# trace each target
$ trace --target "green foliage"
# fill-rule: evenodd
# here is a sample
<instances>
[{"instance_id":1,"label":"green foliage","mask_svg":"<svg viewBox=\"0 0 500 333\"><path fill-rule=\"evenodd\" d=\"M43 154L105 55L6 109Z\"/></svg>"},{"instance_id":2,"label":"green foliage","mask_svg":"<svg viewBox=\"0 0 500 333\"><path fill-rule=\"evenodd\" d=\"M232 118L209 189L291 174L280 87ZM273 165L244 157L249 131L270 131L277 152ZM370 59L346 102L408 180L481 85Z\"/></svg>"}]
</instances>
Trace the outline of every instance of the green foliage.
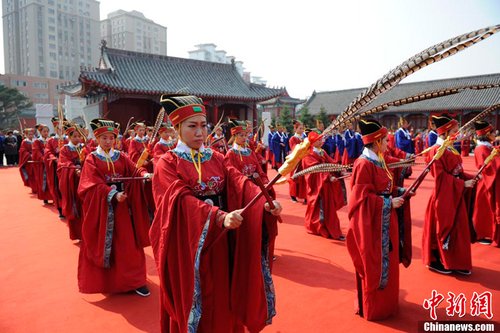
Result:
<instances>
[{"instance_id":1,"label":"green foliage","mask_svg":"<svg viewBox=\"0 0 500 333\"><path fill-rule=\"evenodd\" d=\"M26 97L18 90L14 88L9 88L4 86L0 86L0 128L14 127L18 127L18 121L19 111L24 108L28 107L32 105L31 101Z\"/></svg>"},{"instance_id":2,"label":"green foliage","mask_svg":"<svg viewBox=\"0 0 500 333\"><path fill-rule=\"evenodd\" d=\"M292 133L293 129L293 123L290 110L289 108L285 106L281 111L280 114L279 120L280 124L286 128L288 132L288 133Z\"/></svg>"},{"instance_id":3,"label":"green foliage","mask_svg":"<svg viewBox=\"0 0 500 333\"><path fill-rule=\"evenodd\" d=\"M321 106L319 114L316 117L316 119L322 121L326 129L330 123L328 116L326 112L326 109L322 106Z\"/></svg>"},{"instance_id":4,"label":"green foliage","mask_svg":"<svg viewBox=\"0 0 500 333\"><path fill-rule=\"evenodd\" d=\"M300 111L299 121L301 121L304 125L307 128L311 128L315 127L315 121L312 115L310 114L308 109L307 106L304 106Z\"/></svg>"}]
</instances>

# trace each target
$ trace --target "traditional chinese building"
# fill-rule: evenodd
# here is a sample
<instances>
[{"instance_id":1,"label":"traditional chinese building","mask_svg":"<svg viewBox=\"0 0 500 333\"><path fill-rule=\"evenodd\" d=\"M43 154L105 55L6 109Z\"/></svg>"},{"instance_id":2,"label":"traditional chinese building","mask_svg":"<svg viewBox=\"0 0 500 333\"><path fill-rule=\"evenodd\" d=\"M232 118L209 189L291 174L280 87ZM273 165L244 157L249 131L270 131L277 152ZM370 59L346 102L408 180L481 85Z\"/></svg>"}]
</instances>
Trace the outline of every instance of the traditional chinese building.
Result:
<instances>
[{"instance_id":1,"label":"traditional chinese building","mask_svg":"<svg viewBox=\"0 0 500 333\"><path fill-rule=\"evenodd\" d=\"M397 128L398 120L401 115L408 118L415 129L427 128L429 117L435 114L449 113L463 123L471 119L478 113L492 105L500 102L500 88L489 88L491 89L471 90L473 89L464 90L456 94L399 106L392 106L385 111L375 115L378 120L387 127ZM373 107L388 102L415 95L419 93L432 91L440 89L476 85L500 84L500 73L492 74L437 80L400 84L368 105ZM323 92L314 92L305 105L311 114L318 114L322 106L328 115L334 118L342 112L365 88ZM500 129L500 111L496 110L486 119Z\"/></svg>"},{"instance_id":2,"label":"traditional chinese building","mask_svg":"<svg viewBox=\"0 0 500 333\"><path fill-rule=\"evenodd\" d=\"M269 100L259 103L259 107L262 108L262 112L270 112L271 116L277 118L279 117L282 110L286 108L290 110L290 114L293 120L295 117L296 106L305 102L305 100L296 99L289 96L279 96Z\"/></svg>"},{"instance_id":3,"label":"traditional chinese building","mask_svg":"<svg viewBox=\"0 0 500 333\"><path fill-rule=\"evenodd\" d=\"M257 103L281 96L288 96L286 89L275 89L255 84L244 82L234 64L226 64L128 51L109 48L104 43L101 47L101 56L98 68L90 69L82 69L78 84L65 86L63 93L73 96L86 97L88 105L97 104L100 116L109 118L121 123L122 128L132 116L135 121L143 120L153 125L157 114L161 107L159 102L161 94L192 94L202 98L207 109L208 121L215 124L222 117L231 117L241 119L252 120L256 125L257 117Z\"/></svg>"}]
</instances>

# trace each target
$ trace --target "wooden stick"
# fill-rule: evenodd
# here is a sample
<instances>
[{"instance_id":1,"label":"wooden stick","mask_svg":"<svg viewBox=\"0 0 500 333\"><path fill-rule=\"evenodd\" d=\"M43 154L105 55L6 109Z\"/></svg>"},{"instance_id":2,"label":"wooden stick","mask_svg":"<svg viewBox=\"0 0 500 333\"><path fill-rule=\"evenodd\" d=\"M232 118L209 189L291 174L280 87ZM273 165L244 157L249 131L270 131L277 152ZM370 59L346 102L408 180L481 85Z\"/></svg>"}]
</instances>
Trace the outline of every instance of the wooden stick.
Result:
<instances>
[{"instance_id":1,"label":"wooden stick","mask_svg":"<svg viewBox=\"0 0 500 333\"><path fill-rule=\"evenodd\" d=\"M263 194L266 198L266 199L269 204L271 210L273 210L276 208L273 202L273 200L269 193L266 189L258 173L254 173L252 176L252 178L257 186L259 186ZM282 217L278 215L277 218L280 223L281 223L284 221L280 218Z\"/></svg>"}]
</instances>

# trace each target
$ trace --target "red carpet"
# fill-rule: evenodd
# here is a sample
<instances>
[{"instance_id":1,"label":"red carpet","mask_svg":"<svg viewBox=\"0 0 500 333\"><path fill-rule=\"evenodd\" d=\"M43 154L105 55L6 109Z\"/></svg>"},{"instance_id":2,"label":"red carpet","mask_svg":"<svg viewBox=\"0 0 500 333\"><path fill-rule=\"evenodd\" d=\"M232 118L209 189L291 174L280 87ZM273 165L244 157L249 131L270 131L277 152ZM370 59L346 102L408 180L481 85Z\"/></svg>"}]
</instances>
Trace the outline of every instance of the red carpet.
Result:
<instances>
[{"instance_id":1,"label":"red carpet","mask_svg":"<svg viewBox=\"0 0 500 333\"><path fill-rule=\"evenodd\" d=\"M303 225L305 206L289 201L287 185L277 186L278 198L284 206L283 222L280 226L276 247L277 260L274 266L274 278L277 297L277 315L272 324L263 332L379 332L417 332L419 321L430 320L429 311L423 309L422 304L434 289L445 297L437 310L438 320L488 320L483 316L471 317L470 300L474 292L480 294L489 290L492 294L493 321L500 317L500 249L473 243L473 273L470 277L437 275L428 271L421 262L421 237L423 217L432 186L432 179L429 175L412 201L414 260L408 269L400 268L400 312L397 317L381 322L367 322L354 314L355 289L353 268L344 243L307 234ZM78 247L70 241L65 223L59 219L52 205L46 206L29 193L30 189L23 187L17 168L2 168L0 172L1 191L0 208L3 212L0 227L0 332L159 332L158 297L158 280L150 248L146 249L149 285L153 295L145 299L135 295L86 295L78 293L76 275ZM467 302L465 318L449 317L445 313L448 292L465 295ZM341 228L346 232L347 223L346 208L340 211ZM473 171L473 157L465 158L465 169ZM415 168L411 181L422 171L420 166Z\"/></svg>"}]
</instances>

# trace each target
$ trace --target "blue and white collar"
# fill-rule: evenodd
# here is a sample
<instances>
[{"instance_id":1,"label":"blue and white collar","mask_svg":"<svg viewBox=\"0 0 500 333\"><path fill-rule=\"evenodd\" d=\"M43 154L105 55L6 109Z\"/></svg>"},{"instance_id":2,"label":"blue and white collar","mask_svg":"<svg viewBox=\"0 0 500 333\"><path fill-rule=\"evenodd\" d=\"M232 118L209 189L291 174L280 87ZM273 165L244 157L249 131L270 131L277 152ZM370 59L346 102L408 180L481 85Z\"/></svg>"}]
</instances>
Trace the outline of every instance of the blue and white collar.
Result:
<instances>
[{"instance_id":1,"label":"blue and white collar","mask_svg":"<svg viewBox=\"0 0 500 333\"><path fill-rule=\"evenodd\" d=\"M493 146L490 142L486 141L484 141L478 140L477 142L477 146L486 146L490 148L494 147Z\"/></svg>"},{"instance_id":2,"label":"blue and white collar","mask_svg":"<svg viewBox=\"0 0 500 333\"><path fill-rule=\"evenodd\" d=\"M143 136L141 139L140 137L136 135L134 138L134 140L138 142L143 143L147 142L147 140L148 140L146 136Z\"/></svg>"},{"instance_id":3,"label":"blue and white collar","mask_svg":"<svg viewBox=\"0 0 500 333\"><path fill-rule=\"evenodd\" d=\"M365 147L363 150L362 155L363 155L368 158L375 161L380 162L379 156L373 151L370 149Z\"/></svg>"},{"instance_id":4,"label":"blue and white collar","mask_svg":"<svg viewBox=\"0 0 500 333\"><path fill-rule=\"evenodd\" d=\"M115 154L116 153L114 149L112 147L109 152L110 153L106 153L101 147L102 146L98 146L96 150L95 149L95 153L101 157L106 158L112 158Z\"/></svg>"},{"instance_id":5,"label":"blue and white collar","mask_svg":"<svg viewBox=\"0 0 500 333\"><path fill-rule=\"evenodd\" d=\"M435 143L435 145L437 145L441 146L444 142L446 140L442 139L444 138L438 137Z\"/></svg>"},{"instance_id":6,"label":"blue and white collar","mask_svg":"<svg viewBox=\"0 0 500 333\"><path fill-rule=\"evenodd\" d=\"M182 154L182 153L189 154L191 153L191 148L180 139L179 138L176 148L173 150L177 153ZM195 151L196 153L201 152L203 155L207 149L208 148L205 148L203 144L202 145L198 151Z\"/></svg>"}]
</instances>

